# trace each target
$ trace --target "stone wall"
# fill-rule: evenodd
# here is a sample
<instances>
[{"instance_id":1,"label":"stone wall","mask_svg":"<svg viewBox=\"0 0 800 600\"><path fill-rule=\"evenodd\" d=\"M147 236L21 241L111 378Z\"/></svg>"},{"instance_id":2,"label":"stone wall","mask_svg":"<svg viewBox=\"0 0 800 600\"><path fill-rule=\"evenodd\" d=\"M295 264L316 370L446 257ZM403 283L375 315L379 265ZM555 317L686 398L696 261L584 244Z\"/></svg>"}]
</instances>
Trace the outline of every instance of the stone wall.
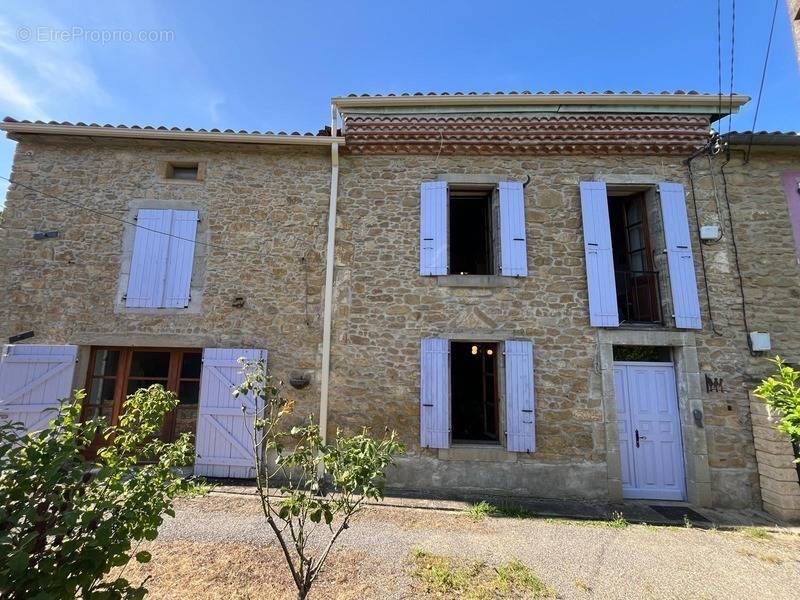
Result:
<instances>
[{"instance_id":1,"label":"stone wall","mask_svg":"<svg viewBox=\"0 0 800 600\"><path fill-rule=\"evenodd\" d=\"M586 157L374 156L347 156L342 160L337 245L348 250L338 256L336 271L336 305L330 410L331 426L397 428L410 450L398 476L400 485L430 489L463 489L471 486L476 470L504 473L504 485L519 492L540 495L606 496L606 481L589 474L604 470L607 449L602 407L602 385L598 359L597 331L589 327L578 182L589 178L614 182L682 182L691 200L689 174L681 160L658 157ZM445 453L419 448L419 342L422 337L453 334L532 338L536 348L536 453L490 464L462 462ZM489 175L532 182L525 188L529 276L496 288L450 288L418 273L419 183L449 174ZM760 503L747 393L765 361L749 357L730 235L707 249L707 278L701 269L699 240L693 240L704 328L696 337L700 373L724 379L724 392L703 393L704 431L707 439L713 504L756 507ZM699 168L695 162L698 211L702 223L719 219L717 208L721 184ZM774 213L780 222L785 209L778 177L762 199L741 204L741 227L753 226L743 211ZM798 332L787 325L786 333L775 338L775 348L790 353L797 348ZM771 234L786 242L788 222ZM707 280L714 323L712 329L705 289ZM689 204L690 229L695 230L695 213ZM798 307L796 297L791 305L780 309L781 315ZM771 314L762 311L761 319L772 323ZM764 280L772 267L765 264Z\"/></svg>"},{"instance_id":2,"label":"stone wall","mask_svg":"<svg viewBox=\"0 0 800 600\"><path fill-rule=\"evenodd\" d=\"M390 484L435 493L492 492L590 498L609 498L608 441L603 408L604 395L598 330L590 328L578 182L589 178L621 183L681 182L686 186L691 230L697 227L689 171L677 156L519 156L351 155L342 157L336 241L330 428L397 428L410 451L391 476ZM282 378L297 367L314 373L311 386L297 393L299 414L318 412L324 250L330 173L328 151L218 144L48 139L25 138L19 143L12 177L46 192L123 218L137 200L173 200L195 204L206 215L209 242L229 249L207 249L202 307L198 314L132 314L115 308L125 225L16 188L9 192L0 246L0 336L32 330L37 333L31 342L209 347L218 346L268 348L273 372ZM694 335L699 372L687 375L702 393L703 427L690 432L707 442L711 503L720 506L760 506L748 392L770 369L765 359L748 352L738 274L719 159L699 158L692 167L700 224L721 223L723 239L703 245L692 239L704 327ZM536 452L530 455L462 448L438 451L419 449L419 346L421 337L434 335L502 339L525 336L535 341ZM532 180L525 189L529 276L490 287L451 287L418 273L419 182L452 175ZM791 155L755 150L748 166L737 157L725 167L750 329L771 332L774 353L800 361L800 283L780 173L798 163ZM166 183L158 174L161 161L202 160L208 166L203 184ZM705 374L724 380L724 391L706 393L701 380ZM34 241L32 231L58 229L60 238ZM244 309L231 306L236 296L245 297Z\"/></svg>"},{"instance_id":3,"label":"stone wall","mask_svg":"<svg viewBox=\"0 0 800 600\"><path fill-rule=\"evenodd\" d=\"M33 329L32 343L74 343L86 348L91 345L115 345L267 348L272 370L285 380L293 368L313 371L312 385L295 394L301 413L318 411L322 292L330 178L329 150L243 145L88 140L61 138L42 140L29 136L18 144L13 171L13 180L119 218L128 218L130 206L145 199L180 203L181 207L196 206L207 221L201 225L209 242L223 248L205 248L205 270L200 311L119 310L115 303L123 250L124 224L17 187L9 190L0 241L0 334L2 338ZM168 182L161 177L165 160L193 160L207 163L203 183ZM58 239L32 240L33 231L59 230ZM76 369L76 385L83 387L86 370ZM244 308L231 307L238 295L245 298Z\"/></svg>"}]
</instances>

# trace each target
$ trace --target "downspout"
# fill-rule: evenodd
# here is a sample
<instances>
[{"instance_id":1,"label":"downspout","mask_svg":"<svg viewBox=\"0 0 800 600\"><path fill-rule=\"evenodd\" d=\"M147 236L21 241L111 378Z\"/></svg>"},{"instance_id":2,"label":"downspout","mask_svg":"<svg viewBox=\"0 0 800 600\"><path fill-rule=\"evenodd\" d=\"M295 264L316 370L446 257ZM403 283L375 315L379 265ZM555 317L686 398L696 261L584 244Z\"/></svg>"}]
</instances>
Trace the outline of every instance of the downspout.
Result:
<instances>
[{"instance_id":1,"label":"downspout","mask_svg":"<svg viewBox=\"0 0 800 600\"><path fill-rule=\"evenodd\" d=\"M328 411L328 396L329 390L333 297L335 237L337 210L339 161L338 148L338 143L332 143L331 148L331 176L326 255L325 287L323 311L323 328L319 426L323 444L327 443ZM337 130L337 104L331 103L331 136L336 136Z\"/></svg>"}]
</instances>

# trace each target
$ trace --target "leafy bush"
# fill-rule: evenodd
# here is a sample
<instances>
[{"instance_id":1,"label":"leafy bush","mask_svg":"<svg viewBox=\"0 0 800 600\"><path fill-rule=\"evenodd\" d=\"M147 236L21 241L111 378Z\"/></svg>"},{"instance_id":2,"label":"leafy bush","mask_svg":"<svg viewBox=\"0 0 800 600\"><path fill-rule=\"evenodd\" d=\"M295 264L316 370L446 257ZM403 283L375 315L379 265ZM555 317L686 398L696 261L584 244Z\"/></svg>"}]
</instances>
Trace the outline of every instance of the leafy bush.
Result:
<instances>
[{"instance_id":1,"label":"leafy bush","mask_svg":"<svg viewBox=\"0 0 800 600\"><path fill-rule=\"evenodd\" d=\"M800 443L800 372L785 363L779 355L772 362L778 367L775 375L763 380L759 386L755 388L754 395L762 399L772 408L780 413L781 419L775 428L787 434L796 448ZM800 462L799 457L796 462Z\"/></svg>"},{"instance_id":2,"label":"leafy bush","mask_svg":"<svg viewBox=\"0 0 800 600\"><path fill-rule=\"evenodd\" d=\"M305 425L288 428L285 421L293 412L293 404L282 397L280 386L266 372L262 361L243 363L244 382L233 395L250 394L257 404L252 433L258 491L265 518L277 539L298 591L298 598L305 599L324 564L331 549L343 531L349 527L352 517L363 508L365 500L383 500L386 470L396 454L403 452L403 448L393 431L379 441L369 436L366 429L354 436L345 436L339 430L333 444L324 443L318 426L309 418ZM318 541L314 534L319 530L327 531L326 538Z\"/></svg>"},{"instance_id":3,"label":"leafy bush","mask_svg":"<svg viewBox=\"0 0 800 600\"><path fill-rule=\"evenodd\" d=\"M133 557L140 562L150 561L149 553L132 548L132 542L155 539L164 514L174 516L172 501L178 494L191 492L197 484L196 480L180 477L175 468L190 464L194 452L187 433L171 444L157 439L165 413L177 405L177 398L158 384L127 397L118 426L107 427L101 418L80 422L80 405L85 396L83 391L75 392L75 402L64 401L54 419L44 431L21 436L19 424L0 425L0 597L7 598L61 599L78 597L88 599L143 598L145 587L132 585L118 573L116 578L108 576L113 568L125 566ZM86 460L85 452L99 434L109 444L98 451L95 460Z\"/></svg>"}]
</instances>

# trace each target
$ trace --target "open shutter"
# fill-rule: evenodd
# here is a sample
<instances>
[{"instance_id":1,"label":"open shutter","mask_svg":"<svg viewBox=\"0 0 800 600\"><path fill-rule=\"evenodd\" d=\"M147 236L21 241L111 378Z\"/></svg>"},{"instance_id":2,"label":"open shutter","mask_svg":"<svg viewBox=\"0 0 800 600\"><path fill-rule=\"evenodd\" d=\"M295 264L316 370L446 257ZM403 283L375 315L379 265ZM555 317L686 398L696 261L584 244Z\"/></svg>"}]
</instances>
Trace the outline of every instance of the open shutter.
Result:
<instances>
[{"instance_id":1,"label":"open shutter","mask_svg":"<svg viewBox=\"0 0 800 600\"><path fill-rule=\"evenodd\" d=\"M171 233L172 210L140 209L137 215L137 222L126 299L126 308L156 308L162 306L168 253L171 237L167 234Z\"/></svg>"},{"instance_id":2,"label":"open shutter","mask_svg":"<svg viewBox=\"0 0 800 600\"><path fill-rule=\"evenodd\" d=\"M235 398L231 393L244 379L238 359L242 357L248 360L263 360L266 366L267 350L247 349L228 349L206 348L203 353L196 445L195 474L213 477L250 478L255 477L255 461L251 436L256 405L254 398L242 396ZM242 405L246 408L243 414Z\"/></svg>"},{"instance_id":3,"label":"open shutter","mask_svg":"<svg viewBox=\"0 0 800 600\"><path fill-rule=\"evenodd\" d=\"M527 262L526 227L523 187L521 182L499 182L501 257L501 275L519 277L528 275Z\"/></svg>"},{"instance_id":4,"label":"open shutter","mask_svg":"<svg viewBox=\"0 0 800 600\"><path fill-rule=\"evenodd\" d=\"M162 307L183 308L188 306L195 245L195 241L198 215L197 211L185 210L173 210L171 230L172 237L167 238L169 245L166 263L166 272Z\"/></svg>"},{"instance_id":5,"label":"open shutter","mask_svg":"<svg viewBox=\"0 0 800 600\"><path fill-rule=\"evenodd\" d=\"M505 342L506 398L506 422L507 450L519 452L535 452L534 377L533 354L533 344L529 341L510 340Z\"/></svg>"},{"instance_id":6,"label":"open shutter","mask_svg":"<svg viewBox=\"0 0 800 600\"><path fill-rule=\"evenodd\" d=\"M449 412L450 390L450 376L449 343L447 339L431 338L426 338L421 341L421 382L420 405L420 420L421 446L433 448L449 448L450 421Z\"/></svg>"},{"instance_id":7,"label":"open shutter","mask_svg":"<svg viewBox=\"0 0 800 600\"><path fill-rule=\"evenodd\" d=\"M448 251L447 247L448 233L448 209L447 204L448 200L447 183L442 181L426 182L421 184L420 214L421 225L420 234L420 274L424 276L446 275L448 270Z\"/></svg>"},{"instance_id":8,"label":"open shutter","mask_svg":"<svg viewBox=\"0 0 800 600\"><path fill-rule=\"evenodd\" d=\"M784 189L787 199L790 219L794 236L796 259L797 263L800 264L800 172L787 172L783 174L783 181Z\"/></svg>"},{"instance_id":9,"label":"open shutter","mask_svg":"<svg viewBox=\"0 0 800 600\"><path fill-rule=\"evenodd\" d=\"M23 423L28 432L39 430L46 426L48 422L56 416L54 409L59 407L60 400L71 397L74 370L77 356L77 346L69 345L24 345L5 345L0 360L0 419Z\"/></svg>"},{"instance_id":10,"label":"open shutter","mask_svg":"<svg viewBox=\"0 0 800 600\"><path fill-rule=\"evenodd\" d=\"M683 185L676 183L659 183L658 188L662 211L675 323L677 328L702 329L700 310L695 268L693 260L685 196Z\"/></svg>"},{"instance_id":11,"label":"open shutter","mask_svg":"<svg viewBox=\"0 0 800 600\"><path fill-rule=\"evenodd\" d=\"M615 327L619 325L614 266L613 259L606 187L605 182L583 181L580 186L587 277L590 311L590 325L596 327Z\"/></svg>"}]
</instances>

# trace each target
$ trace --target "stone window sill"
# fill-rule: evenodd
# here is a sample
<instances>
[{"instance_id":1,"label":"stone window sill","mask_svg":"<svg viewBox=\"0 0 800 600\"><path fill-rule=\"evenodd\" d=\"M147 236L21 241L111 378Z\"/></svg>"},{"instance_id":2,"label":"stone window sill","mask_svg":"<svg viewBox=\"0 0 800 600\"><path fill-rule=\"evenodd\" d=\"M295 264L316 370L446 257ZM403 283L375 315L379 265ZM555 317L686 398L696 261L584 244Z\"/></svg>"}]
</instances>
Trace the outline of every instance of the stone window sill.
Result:
<instances>
[{"instance_id":1,"label":"stone window sill","mask_svg":"<svg viewBox=\"0 0 800 600\"><path fill-rule=\"evenodd\" d=\"M507 451L503 446L496 445L462 444L458 444L446 449L439 449L438 454L438 459L443 460L471 461L484 462L515 462L517 459L516 453Z\"/></svg>"},{"instance_id":2,"label":"stone window sill","mask_svg":"<svg viewBox=\"0 0 800 600\"><path fill-rule=\"evenodd\" d=\"M436 277L438 286L443 287L478 288L497 288L510 287L514 286L517 278L511 277L505 277L497 275L448 275Z\"/></svg>"}]
</instances>

